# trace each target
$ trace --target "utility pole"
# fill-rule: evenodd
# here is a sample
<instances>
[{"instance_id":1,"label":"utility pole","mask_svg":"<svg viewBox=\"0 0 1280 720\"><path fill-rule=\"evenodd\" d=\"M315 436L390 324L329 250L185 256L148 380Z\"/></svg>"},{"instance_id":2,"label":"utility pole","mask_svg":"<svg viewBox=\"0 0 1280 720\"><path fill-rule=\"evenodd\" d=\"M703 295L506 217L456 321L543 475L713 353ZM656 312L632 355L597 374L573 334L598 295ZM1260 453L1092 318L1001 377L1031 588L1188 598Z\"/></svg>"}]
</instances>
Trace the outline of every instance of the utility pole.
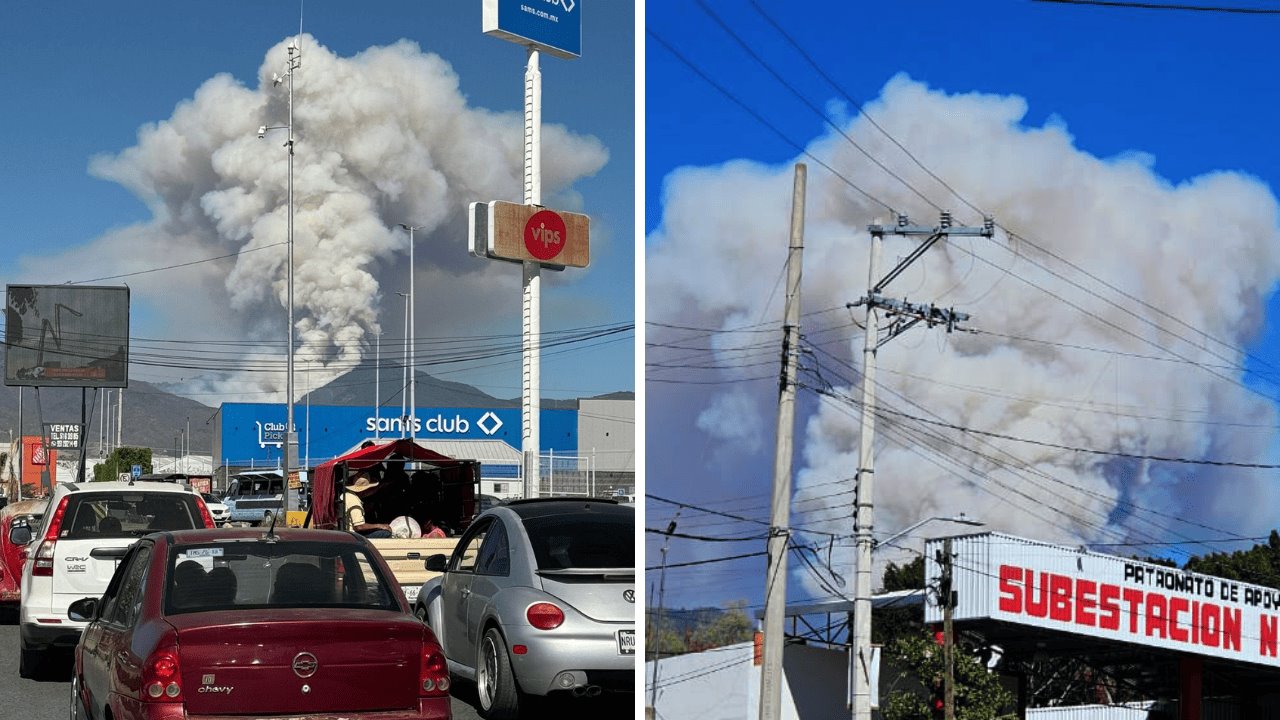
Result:
<instances>
[{"instance_id":1,"label":"utility pole","mask_svg":"<svg viewBox=\"0 0 1280 720\"><path fill-rule=\"evenodd\" d=\"M677 520L683 508L679 508L665 530L666 538L661 549L661 565L658 596L658 613L657 620L654 626L653 637L648 639L653 643L652 661L654 666L651 675L649 708L656 716L656 700L661 652L660 641L662 625L665 621L665 607L664 603L666 560L670 538L677 526Z\"/></svg>"},{"instance_id":2,"label":"utility pole","mask_svg":"<svg viewBox=\"0 0 1280 720\"><path fill-rule=\"evenodd\" d=\"M938 559L941 565L940 590L944 624L943 628L944 634L944 720L955 720L954 673L954 660L955 650L953 620L952 581L952 539L946 538L943 545L943 557Z\"/></svg>"},{"instance_id":3,"label":"utility pole","mask_svg":"<svg viewBox=\"0 0 1280 720\"><path fill-rule=\"evenodd\" d=\"M994 234L994 220L986 217L982 227L953 227L951 214L943 211L938 227L912 226L905 215L899 216L895 226L870 225L868 229L871 236L868 294L849 307L865 306L865 317L859 462L856 477L856 507L854 520L856 555L854 617L851 661L853 665L853 720L871 720L870 684L871 676L871 580L872 575L874 458L873 453L876 355L878 348L922 321L928 326L944 325L949 333L970 316L951 310L886 298L881 293L887 285L938 241L953 236L990 237ZM877 280L879 259L885 235L923 237L924 241L882 278ZM879 321L882 313L890 322L885 337L880 339Z\"/></svg>"},{"instance_id":4,"label":"utility pole","mask_svg":"<svg viewBox=\"0 0 1280 720\"><path fill-rule=\"evenodd\" d=\"M775 465L768 544L768 564L765 576L765 606L759 720L776 720L780 719L787 578L787 555L790 536L789 522L797 364L799 350L800 288L802 265L804 209L807 170L805 164L797 163L795 169L787 267L787 285L785 298L781 373L779 385L779 410L776 432Z\"/></svg>"}]
</instances>

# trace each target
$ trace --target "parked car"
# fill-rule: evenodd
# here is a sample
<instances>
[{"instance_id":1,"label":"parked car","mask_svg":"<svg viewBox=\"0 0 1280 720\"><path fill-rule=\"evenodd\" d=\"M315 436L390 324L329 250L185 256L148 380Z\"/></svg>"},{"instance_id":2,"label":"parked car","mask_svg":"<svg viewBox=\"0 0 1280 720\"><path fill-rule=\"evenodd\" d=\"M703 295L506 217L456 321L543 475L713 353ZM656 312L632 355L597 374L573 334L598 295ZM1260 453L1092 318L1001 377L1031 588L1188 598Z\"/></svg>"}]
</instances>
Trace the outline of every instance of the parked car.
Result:
<instances>
[{"instance_id":1,"label":"parked car","mask_svg":"<svg viewBox=\"0 0 1280 720\"><path fill-rule=\"evenodd\" d=\"M7 505L0 512L0 606L16 608L20 600L20 591L25 545L13 543L10 539L10 529L15 525L37 525L43 515L48 504L47 498L15 502Z\"/></svg>"},{"instance_id":2,"label":"parked car","mask_svg":"<svg viewBox=\"0 0 1280 720\"><path fill-rule=\"evenodd\" d=\"M41 674L58 650L67 651L74 647L85 624L68 620L67 609L72 601L88 595L101 595L123 557L140 536L156 531L214 527L213 521L202 499L179 485L165 482L109 482L61 483L56 486L37 532L26 526L13 527L9 532L9 542L24 546L33 540L39 541L24 559L19 618L19 674L26 679Z\"/></svg>"},{"instance_id":3,"label":"parked car","mask_svg":"<svg viewBox=\"0 0 1280 720\"><path fill-rule=\"evenodd\" d=\"M415 605L415 614L436 632L452 672L476 682L481 713L487 718L516 718L526 695L544 696L557 691L578 696L597 696L604 690L634 692L635 632L635 579L634 508L608 500L541 499L512 501L485 511L473 521L450 557L435 554L426 560L426 569L444 573L424 583Z\"/></svg>"},{"instance_id":4,"label":"parked car","mask_svg":"<svg viewBox=\"0 0 1280 720\"><path fill-rule=\"evenodd\" d=\"M212 518L217 526L223 526L229 521L230 513L229 508L223 503L219 497L211 493L199 493L209 511Z\"/></svg>"},{"instance_id":5,"label":"parked car","mask_svg":"<svg viewBox=\"0 0 1280 720\"><path fill-rule=\"evenodd\" d=\"M375 717L390 720L448 720L450 713L448 666L432 632L411 616L386 564L367 540L352 533L303 529L225 529L148 534L129 550L102 597L86 597L71 604L68 617L89 622L76 649L70 703L72 718L181 718L201 716L237 717Z\"/></svg>"}]
</instances>

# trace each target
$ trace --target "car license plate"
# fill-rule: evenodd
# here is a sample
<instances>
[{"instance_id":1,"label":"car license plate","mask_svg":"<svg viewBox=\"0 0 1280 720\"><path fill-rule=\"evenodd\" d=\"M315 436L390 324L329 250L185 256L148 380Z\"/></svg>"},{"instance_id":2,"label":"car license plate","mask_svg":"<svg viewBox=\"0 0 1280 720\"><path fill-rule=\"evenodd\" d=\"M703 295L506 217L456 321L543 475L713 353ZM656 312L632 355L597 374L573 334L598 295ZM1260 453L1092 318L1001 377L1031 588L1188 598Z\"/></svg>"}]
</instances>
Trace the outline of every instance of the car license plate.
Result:
<instances>
[{"instance_id":1,"label":"car license plate","mask_svg":"<svg viewBox=\"0 0 1280 720\"><path fill-rule=\"evenodd\" d=\"M635 655L635 630L619 630L617 639L618 639L619 654L626 655Z\"/></svg>"},{"instance_id":2,"label":"car license plate","mask_svg":"<svg viewBox=\"0 0 1280 720\"><path fill-rule=\"evenodd\" d=\"M412 586L404 587L403 590L407 600L411 604L415 602L420 592L421 586Z\"/></svg>"}]
</instances>

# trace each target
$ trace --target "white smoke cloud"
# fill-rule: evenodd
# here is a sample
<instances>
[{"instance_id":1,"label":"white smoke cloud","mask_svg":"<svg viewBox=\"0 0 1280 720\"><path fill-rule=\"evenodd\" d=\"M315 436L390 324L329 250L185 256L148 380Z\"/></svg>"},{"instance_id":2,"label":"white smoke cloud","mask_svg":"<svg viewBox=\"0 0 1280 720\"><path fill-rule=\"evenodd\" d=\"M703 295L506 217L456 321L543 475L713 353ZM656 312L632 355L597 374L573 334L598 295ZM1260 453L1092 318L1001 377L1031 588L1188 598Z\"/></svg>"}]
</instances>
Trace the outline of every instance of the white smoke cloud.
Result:
<instances>
[{"instance_id":1,"label":"white smoke cloud","mask_svg":"<svg viewBox=\"0 0 1280 720\"><path fill-rule=\"evenodd\" d=\"M295 311L300 357L345 365L367 354L389 277L406 275L408 236L397 223L421 225L416 234L418 307L441 308L431 327L441 333L474 326L478 314L493 312L481 299L507 283L514 314L518 315L519 278L466 255L465 206L470 200L522 199L522 116L470 106L449 63L406 40L341 58L304 34L302 64L294 79ZM233 254L228 259L129 278L136 313L147 316L160 336L189 339L243 337L274 343L277 350L245 353L244 360L279 359L285 298L288 180L285 132L279 129L258 140L258 126L284 125L288 117L286 86L273 87L272 74L284 70L285 41L267 51L255 87L246 87L227 74L208 79L166 119L139 129L136 146L92 160L90 173L125 187L149 206L153 220L113 231L56 259L62 265L87 268L104 276ZM576 135L560 125L544 124L543 199L581 204L571 184L602 169L609 153L595 137ZM255 389L283 394L283 372L197 379L208 390ZM51 258L27 258L24 268L47 267ZM317 366L316 385L342 371L327 374Z\"/></svg>"},{"instance_id":2,"label":"white smoke cloud","mask_svg":"<svg viewBox=\"0 0 1280 720\"><path fill-rule=\"evenodd\" d=\"M1241 173L1217 172L1174 185L1156 172L1153 158L1138 152L1102 159L1077 148L1061 119L1037 128L1023 124L1027 103L1019 97L945 93L898 75L868 111L935 173L998 222L1097 276L1091 279L1014 237L959 239L935 247L887 288L885 295L950 306L973 315L974 335L916 328L879 349L879 406L891 411L1019 438L1136 455L1267 462L1275 440L1276 404L1240 386L1242 354L1262 325L1265 299L1280 277L1277 202L1265 184ZM964 434L891 415L878 421L875 482L876 533L883 537L922 518L966 512L994 529L1069 543L1213 536L1268 528L1277 491L1258 471L1142 461ZM665 180L663 222L648 240L647 317L661 323L740 329L744 317L780 321L781 297L775 288L786 254L793 168L737 161L717 167L678 169ZM802 333L836 358L816 356L837 393L858 401L857 375L840 363L861 367L862 338L856 327L823 330L851 319L842 307L866 293L870 222L893 223L891 212L864 197L807 157L808 170L803 302ZM857 403L823 401L800 418L796 507L811 511L793 520L834 533L851 533L850 482L857 469ZM776 386L760 382L744 387L651 395L648 421L665 425L729 407L772 434ZM810 153L920 225L936 225L938 212L833 132L811 142ZM842 126L851 137L932 201L956 213L957 224L978 225L983 221L860 117ZM913 249L919 240L886 237L880 275ZM772 443L765 442L751 460L771 468ZM851 553L837 549L835 567L848 579ZM720 431L688 442L737 442ZM716 361L730 367L741 358L721 350ZM957 526L937 525L920 533L956 532ZM1178 516L1220 531L1178 524ZM1131 503L1169 516L1135 512ZM1101 280L1123 290L1130 298L1104 288ZM1204 339L1198 329L1236 349ZM823 592L806 574L809 590Z\"/></svg>"}]
</instances>

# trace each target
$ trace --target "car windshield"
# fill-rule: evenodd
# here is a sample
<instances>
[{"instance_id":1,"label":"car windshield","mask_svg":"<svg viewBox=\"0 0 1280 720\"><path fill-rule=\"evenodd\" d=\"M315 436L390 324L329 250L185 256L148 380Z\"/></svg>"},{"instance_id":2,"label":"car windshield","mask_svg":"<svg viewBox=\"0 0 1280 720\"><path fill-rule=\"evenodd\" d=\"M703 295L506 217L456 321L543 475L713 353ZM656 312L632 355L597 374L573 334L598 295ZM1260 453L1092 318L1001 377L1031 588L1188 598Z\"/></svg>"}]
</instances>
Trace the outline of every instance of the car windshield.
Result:
<instances>
[{"instance_id":1,"label":"car windshield","mask_svg":"<svg viewBox=\"0 0 1280 720\"><path fill-rule=\"evenodd\" d=\"M165 612L170 615L211 610L332 607L401 610L387 582L364 549L351 544L304 541L228 541L175 546L170 552L165 593Z\"/></svg>"},{"instance_id":2,"label":"car windshield","mask_svg":"<svg viewBox=\"0 0 1280 720\"><path fill-rule=\"evenodd\" d=\"M539 570L628 568L634 567L634 517L619 513L578 513L525 518L524 522Z\"/></svg>"},{"instance_id":3,"label":"car windshield","mask_svg":"<svg viewBox=\"0 0 1280 720\"><path fill-rule=\"evenodd\" d=\"M59 533L59 539L83 539L138 536L162 530L181 530L205 527L193 496L188 493L120 491L71 494Z\"/></svg>"},{"instance_id":4,"label":"car windshield","mask_svg":"<svg viewBox=\"0 0 1280 720\"><path fill-rule=\"evenodd\" d=\"M221 499L214 494L210 493L202 493L201 495L203 499L206 503L221 503Z\"/></svg>"}]
</instances>

